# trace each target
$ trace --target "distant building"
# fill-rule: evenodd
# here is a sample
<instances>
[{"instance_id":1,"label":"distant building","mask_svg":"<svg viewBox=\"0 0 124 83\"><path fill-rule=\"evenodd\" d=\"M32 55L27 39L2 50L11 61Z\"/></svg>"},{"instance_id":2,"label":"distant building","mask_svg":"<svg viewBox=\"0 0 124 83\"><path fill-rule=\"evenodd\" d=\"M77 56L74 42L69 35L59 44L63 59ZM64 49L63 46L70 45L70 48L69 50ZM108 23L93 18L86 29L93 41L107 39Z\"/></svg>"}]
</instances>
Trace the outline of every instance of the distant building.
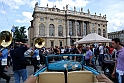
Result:
<instances>
[{"instance_id":1,"label":"distant building","mask_svg":"<svg viewBox=\"0 0 124 83\"><path fill-rule=\"evenodd\" d=\"M102 36L107 37L107 24L106 15L101 16L101 14L97 15L96 16L96 12L94 15L91 15L89 10L88 8L87 13L85 13L83 12L83 8L81 8L80 12L76 11L76 7L74 7L74 10L68 10L68 5L65 6L67 7L63 7L63 10L61 10L55 7L51 8L48 7L48 5L47 3L47 7L40 7L39 8L38 3L36 3L33 13L32 18L33 16L33 20L31 22L31 27L28 28L28 42L32 47L34 44L34 40L38 37L40 37L44 39L45 41L45 47L49 47L57 45L58 46L62 46L69 45L73 44L73 42L77 41L85 36L90 33L97 33Z\"/></svg>"},{"instance_id":2,"label":"distant building","mask_svg":"<svg viewBox=\"0 0 124 83\"><path fill-rule=\"evenodd\" d=\"M120 30L122 31L119 31L108 33L108 38L110 39L119 38L122 44L124 44L124 30Z\"/></svg>"}]
</instances>

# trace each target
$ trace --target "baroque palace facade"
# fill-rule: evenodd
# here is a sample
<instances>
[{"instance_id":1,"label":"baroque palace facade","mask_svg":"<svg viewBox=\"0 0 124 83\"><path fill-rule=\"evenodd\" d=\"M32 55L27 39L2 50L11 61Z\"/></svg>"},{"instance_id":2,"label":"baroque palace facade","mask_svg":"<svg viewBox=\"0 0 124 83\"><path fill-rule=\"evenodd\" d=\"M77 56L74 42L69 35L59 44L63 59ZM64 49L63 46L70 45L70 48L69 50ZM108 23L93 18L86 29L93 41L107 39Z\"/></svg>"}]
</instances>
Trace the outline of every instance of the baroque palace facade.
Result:
<instances>
[{"instance_id":1,"label":"baroque palace facade","mask_svg":"<svg viewBox=\"0 0 124 83\"><path fill-rule=\"evenodd\" d=\"M74 42L79 40L86 36L87 34L92 33L96 33L102 36L107 37L107 24L106 15L102 16L101 15L96 15L96 13L93 15L91 15L89 10L88 8L87 13L85 13L83 12L83 8L81 8L80 12L78 12L76 11L76 7L74 7L74 10L68 10L68 5L65 6L67 7L63 7L63 10L61 10L55 7L51 8L48 7L48 5L47 3L47 7L40 7L39 8L38 3L36 3L35 6L32 17L33 17L33 20L31 21L31 25L28 29L28 42L30 46L34 46L34 40L39 37L44 39L45 41L45 47L58 46L62 46L64 47L66 45L70 46Z\"/></svg>"}]
</instances>

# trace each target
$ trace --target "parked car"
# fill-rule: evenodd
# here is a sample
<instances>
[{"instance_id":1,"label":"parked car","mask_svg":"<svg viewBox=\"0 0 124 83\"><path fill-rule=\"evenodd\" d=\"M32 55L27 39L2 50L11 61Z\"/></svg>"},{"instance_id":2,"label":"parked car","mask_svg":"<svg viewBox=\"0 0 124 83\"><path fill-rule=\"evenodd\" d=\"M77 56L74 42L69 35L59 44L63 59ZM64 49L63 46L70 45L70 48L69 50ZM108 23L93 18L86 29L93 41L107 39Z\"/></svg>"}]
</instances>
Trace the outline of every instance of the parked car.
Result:
<instances>
[{"instance_id":1,"label":"parked car","mask_svg":"<svg viewBox=\"0 0 124 83\"><path fill-rule=\"evenodd\" d=\"M113 72L114 67L115 63L115 61L113 60L105 60L104 62L103 60L102 66L102 70L103 70L105 75L110 79L113 81L116 80L112 78L111 75Z\"/></svg>"}]
</instances>

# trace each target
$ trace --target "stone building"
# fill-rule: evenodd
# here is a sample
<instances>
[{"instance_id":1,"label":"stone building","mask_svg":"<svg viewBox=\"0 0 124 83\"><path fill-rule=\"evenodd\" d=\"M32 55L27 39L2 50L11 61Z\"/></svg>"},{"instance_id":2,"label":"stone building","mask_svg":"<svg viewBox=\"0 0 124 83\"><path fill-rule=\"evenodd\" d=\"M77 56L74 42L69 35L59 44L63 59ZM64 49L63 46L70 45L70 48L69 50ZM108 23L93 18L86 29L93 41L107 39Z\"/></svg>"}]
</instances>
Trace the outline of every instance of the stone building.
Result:
<instances>
[{"instance_id":1,"label":"stone building","mask_svg":"<svg viewBox=\"0 0 124 83\"><path fill-rule=\"evenodd\" d=\"M122 30L120 31L112 32L108 33L108 38L110 39L119 38L122 44L124 44L124 30Z\"/></svg>"},{"instance_id":2,"label":"stone building","mask_svg":"<svg viewBox=\"0 0 124 83\"><path fill-rule=\"evenodd\" d=\"M68 5L65 6L67 7L63 7L63 10L61 10L55 7L51 8L48 7L48 5L47 3L47 7L39 7L37 2L35 5L35 6L32 17L33 17L33 20L29 21L31 22L31 26L28 29L28 42L32 47L34 44L34 40L38 37L40 37L44 39L45 41L45 47L57 46L61 46L65 47L63 46L67 45L69 46L74 43L73 42L77 41L85 36L90 33L97 33L102 36L107 37L107 24L106 15L101 16L101 14L97 15L96 14L96 13L93 15L92 16L88 8L87 13L85 13L83 12L83 8L80 9L80 12L76 11L76 7L74 7L74 10L68 10Z\"/></svg>"}]
</instances>

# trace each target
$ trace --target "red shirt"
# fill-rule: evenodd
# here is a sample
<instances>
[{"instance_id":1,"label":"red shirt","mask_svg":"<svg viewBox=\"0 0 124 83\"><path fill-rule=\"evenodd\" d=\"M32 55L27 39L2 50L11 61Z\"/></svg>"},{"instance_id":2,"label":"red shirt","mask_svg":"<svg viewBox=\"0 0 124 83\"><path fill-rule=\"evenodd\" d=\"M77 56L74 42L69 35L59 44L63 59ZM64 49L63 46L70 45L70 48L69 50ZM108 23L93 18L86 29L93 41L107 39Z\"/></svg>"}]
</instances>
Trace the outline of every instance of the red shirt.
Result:
<instances>
[{"instance_id":1,"label":"red shirt","mask_svg":"<svg viewBox=\"0 0 124 83\"><path fill-rule=\"evenodd\" d=\"M115 48L110 48L110 54L112 54L112 52L114 49Z\"/></svg>"}]
</instances>

